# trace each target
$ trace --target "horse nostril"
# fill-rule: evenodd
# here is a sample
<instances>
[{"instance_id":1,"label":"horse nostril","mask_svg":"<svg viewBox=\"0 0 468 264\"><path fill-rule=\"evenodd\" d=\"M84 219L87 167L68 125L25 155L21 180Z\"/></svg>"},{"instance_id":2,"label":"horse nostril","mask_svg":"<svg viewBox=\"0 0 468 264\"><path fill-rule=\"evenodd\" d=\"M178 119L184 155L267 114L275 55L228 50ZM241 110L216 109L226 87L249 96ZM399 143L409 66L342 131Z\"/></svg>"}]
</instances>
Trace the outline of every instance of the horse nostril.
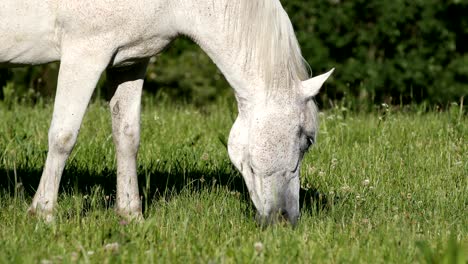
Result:
<instances>
[{"instance_id":1,"label":"horse nostril","mask_svg":"<svg viewBox=\"0 0 468 264\"><path fill-rule=\"evenodd\" d=\"M280 224L290 224L295 227L296 223L297 223L298 217L293 214L291 214L285 209L280 208L265 215L257 211L257 213L255 217L257 224L263 227L265 227L269 225Z\"/></svg>"},{"instance_id":2,"label":"horse nostril","mask_svg":"<svg viewBox=\"0 0 468 264\"><path fill-rule=\"evenodd\" d=\"M289 215L287 211L288 210L282 209L280 209L280 216L281 220L284 220L288 221L289 219Z\"/></svg>"}]
</instances>

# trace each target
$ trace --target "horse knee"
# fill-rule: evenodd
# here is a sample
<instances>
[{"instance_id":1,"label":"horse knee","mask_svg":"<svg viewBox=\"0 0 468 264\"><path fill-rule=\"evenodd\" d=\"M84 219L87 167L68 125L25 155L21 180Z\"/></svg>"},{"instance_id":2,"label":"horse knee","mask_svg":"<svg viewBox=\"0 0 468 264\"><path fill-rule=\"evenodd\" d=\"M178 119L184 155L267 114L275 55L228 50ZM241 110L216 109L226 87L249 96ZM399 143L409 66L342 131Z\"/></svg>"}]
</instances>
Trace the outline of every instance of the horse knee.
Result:
<instances>
[{"instance_id":1,"label":"horse knee","mask_svg":"<svg viewBox=\"0 0 468 264\"><path fill-rule=\"evenodd\" d=\"M76 141L77 136L77 132L76 131L68 130L60 129L62 130L52 129L49 132L49 150L60 153L61 154L69 154L72 150Z\"/></svg>"},{"instance_id":2,"label":"horse knee","mask_svg":"<svg viewBox=\"0 0 468 264\"><path fill-rule=\"evenodd\" d=\"M140 135L139 126L134 124L127 123L122 125L122 127L116 131L114 133L115 142L119 152L124 152L133 155L137 153L139 147Z\"/></svg>"}]
</instances>

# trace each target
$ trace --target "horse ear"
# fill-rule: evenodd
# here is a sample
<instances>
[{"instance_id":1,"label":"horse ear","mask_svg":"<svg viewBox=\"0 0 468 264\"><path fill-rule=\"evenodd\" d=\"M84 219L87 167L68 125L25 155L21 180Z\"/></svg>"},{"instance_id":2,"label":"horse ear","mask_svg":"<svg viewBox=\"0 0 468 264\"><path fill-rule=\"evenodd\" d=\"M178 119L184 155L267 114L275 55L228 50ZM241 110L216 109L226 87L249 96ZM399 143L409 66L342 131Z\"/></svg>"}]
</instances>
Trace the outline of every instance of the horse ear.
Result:
<instances>
[{"instance_id":1,"label":"horse ear","mask_svg":"<svg viewBox=\"0 0 468 264\"><path fill-rule=\"evenodd\" d=\"M307 99L308 99L316 95L319 91L323 84L329 77L332 73L333 73L334 69L333 67L331 70L326 73L313 77L307 80L302 82L303 90L303 92Z\"/></svg>"}]
</instances>

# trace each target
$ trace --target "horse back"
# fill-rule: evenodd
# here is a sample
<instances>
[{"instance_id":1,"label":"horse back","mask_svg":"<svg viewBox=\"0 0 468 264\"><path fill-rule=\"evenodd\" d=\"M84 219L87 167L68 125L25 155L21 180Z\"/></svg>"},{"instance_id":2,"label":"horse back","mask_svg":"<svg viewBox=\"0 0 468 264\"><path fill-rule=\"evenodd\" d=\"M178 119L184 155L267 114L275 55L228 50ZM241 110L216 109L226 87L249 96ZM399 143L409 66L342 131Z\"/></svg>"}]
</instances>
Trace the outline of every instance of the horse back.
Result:
<instances>
[{"instance_id":1,"label":"horse back","mask_svg":"<svg viewBox=\"0 0 468 264\"><path fill-rule=\"evenodd\" d=\"M167 11L164 5L165 1L155 0L136 0L132 1L122 0L107 1L97 0L82 0L78 1L58 0L1 0L0 5L0 66L41 64L59 60L67 45L79 43L95 48L115 50L116 64L134 58L149 57L161 51L175 34L168 25Z\"/></svg>"}]
</instances>

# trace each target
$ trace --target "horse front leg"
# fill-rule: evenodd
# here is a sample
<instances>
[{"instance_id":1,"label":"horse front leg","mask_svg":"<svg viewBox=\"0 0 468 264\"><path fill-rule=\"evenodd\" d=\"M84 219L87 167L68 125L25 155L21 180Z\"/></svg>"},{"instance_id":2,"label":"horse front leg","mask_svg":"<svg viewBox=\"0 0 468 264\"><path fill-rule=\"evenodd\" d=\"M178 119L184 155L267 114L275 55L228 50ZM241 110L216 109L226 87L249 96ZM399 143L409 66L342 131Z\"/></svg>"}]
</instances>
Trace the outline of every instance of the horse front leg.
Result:
<instances>
[{"instance_id":1,"label":"horse front leg","mask_svg":"<svg viewBox=\"0 0 468 264\"><path fill-rule=\"evenodd\" d=\"M44 168L38 188L28 211L30 214L37 215L47 221L52 221L54 218L53 213L57 201L59 185L66 161L70 154L74 146L84 114L93 92L100 76L105 69L112 55L107 56L97 52L94 52L88 47L69 46L63 49L53 113L51 124L48 135L48 152Z\"/></svg>"},{"instance_id":2,"label":"horse front leg","mask_svg":"<svg viewBox=\"0 0 468 264\"><path fill-rule=\"evenodd\" d=\"M112 121L113 137L116 148L117 164L117 182L116 211L123 217L131 220L135 219L138 220L142 219L142 209L138 186L137 171L137 154L139 146L140 134L140 110L143 81L148 61L122 69L108 69L107 74L108 81L111 91L115 91L110 103L110 108L112 116Z\"/></svg>"}]
</instances>

